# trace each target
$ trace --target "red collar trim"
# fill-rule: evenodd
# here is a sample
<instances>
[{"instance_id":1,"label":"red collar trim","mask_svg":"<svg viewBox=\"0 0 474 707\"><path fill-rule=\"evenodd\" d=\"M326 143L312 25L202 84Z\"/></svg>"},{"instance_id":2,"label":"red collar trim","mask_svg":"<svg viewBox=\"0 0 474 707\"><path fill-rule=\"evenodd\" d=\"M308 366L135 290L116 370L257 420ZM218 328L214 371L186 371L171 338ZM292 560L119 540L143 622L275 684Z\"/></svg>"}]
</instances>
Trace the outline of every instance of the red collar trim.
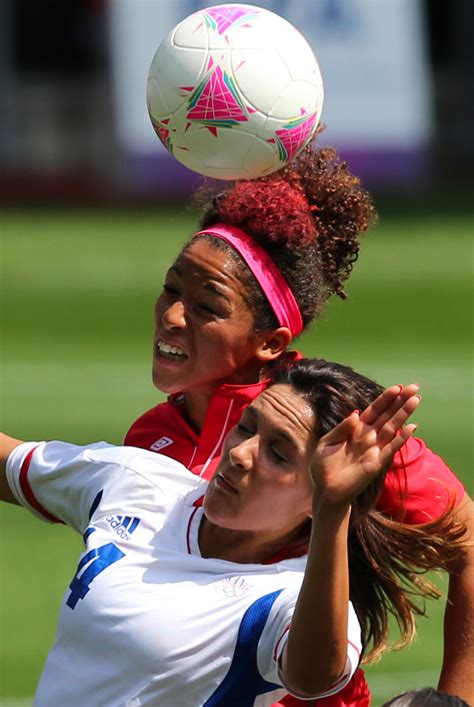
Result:
<instances>
[{"instance_id":1,"label":"red collar trim","mask_svg":"<svg viewBox=\"0 0 474 707\"><path fill-rule=\"evenodd\" d=\"M265 565L274 564L286 560L301 557L307 554L309 547L309 542L304 543L292 548L284 548L280 551L271 557L261 563Z\"/></svg>"}]
</instances>

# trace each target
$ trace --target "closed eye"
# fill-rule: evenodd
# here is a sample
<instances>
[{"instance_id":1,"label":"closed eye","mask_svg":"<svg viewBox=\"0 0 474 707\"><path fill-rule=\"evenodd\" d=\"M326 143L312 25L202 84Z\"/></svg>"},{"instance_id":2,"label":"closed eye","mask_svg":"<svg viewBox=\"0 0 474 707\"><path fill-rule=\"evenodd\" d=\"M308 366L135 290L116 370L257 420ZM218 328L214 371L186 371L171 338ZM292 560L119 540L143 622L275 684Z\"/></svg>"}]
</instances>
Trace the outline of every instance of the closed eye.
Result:
<instances>
[{"instance_id":1,"label":"closed eye","mask_svg":"<svg viewBox=\"0 0 474 707\"><path fill-rule=\"evenodd\" d=\"M288 461L287 457L279 452L275 447L271 447L271 452L274 457L278 462L282 462L285 463Z\"/></svg>"},{"instance_id":2,"label":"closed eye","mask_svg":"<svg viewBox=\"0 0 474 707\"><path fill-rule=\"evenodd\" d=\"M216 311L207 305L203 303L202 303L198 305L199 308L204 311L211 314L217 314Z\"/></svg>"},{"instance_id":3,"label":"closed eye","mask_svg":"<svg viewBox=\"0 0 474 707\"><path fill-rule=\"evenodd\" d=\"M163 291L170 295L177 296L179 295L179 291L176 288L169 285L165 283L163 286Z\"/></svg>"}]
</instances>

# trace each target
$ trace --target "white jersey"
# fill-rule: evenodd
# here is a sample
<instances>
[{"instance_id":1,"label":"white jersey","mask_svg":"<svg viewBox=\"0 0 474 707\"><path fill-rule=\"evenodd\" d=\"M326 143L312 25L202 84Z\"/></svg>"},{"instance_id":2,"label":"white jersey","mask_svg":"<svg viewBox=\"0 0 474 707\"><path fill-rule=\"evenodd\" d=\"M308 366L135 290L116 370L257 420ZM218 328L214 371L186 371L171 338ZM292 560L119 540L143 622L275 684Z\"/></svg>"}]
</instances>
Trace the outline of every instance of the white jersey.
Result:
<instances>
[{"instance_id":1,"label":"white jersey","mask_svg":"<svg viewBox=\"0 0 474 707\"><path fill-rule=\"evenodd\" d=\"M270 705L289 691L283 689L278 667L304 571L305 558L288 559L274 564L242 564L200 556L197 533L202 516L201 499L208 485L173 459L139 449L98 443L84 448L61 442L25 443L14 450L7 462L7 479L18 501L44 519L66 523L84 536L85 549L62 603L56 640L49 654L35 697L35 706L108 707L150 705L185 707L245 707ZM347 661L344 675L327 695L344 688L357 667L361 649L359 624L350 606Z\"/></svg>"}]
</instances>

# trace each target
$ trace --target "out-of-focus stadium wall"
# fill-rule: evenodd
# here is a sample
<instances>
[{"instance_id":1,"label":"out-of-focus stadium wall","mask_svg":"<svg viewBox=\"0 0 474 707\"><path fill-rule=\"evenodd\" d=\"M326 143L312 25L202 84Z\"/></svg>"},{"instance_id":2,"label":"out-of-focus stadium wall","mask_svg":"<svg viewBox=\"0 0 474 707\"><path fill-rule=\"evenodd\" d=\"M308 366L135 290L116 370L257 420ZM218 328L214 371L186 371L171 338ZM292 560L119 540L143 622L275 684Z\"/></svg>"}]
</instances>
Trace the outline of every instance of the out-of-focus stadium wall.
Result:
<instances>
[{"instance_id":1,"label":"out-of-focus stadium wall","mask_svg":"<svg viewBox=\"0 0 474 707\"><path fill-rule=\"evenodd\" d=\"M317 54L325 81L325 103L322 120L328 127L320 142L336 145L349 159L354 169L370 179L386 183L415 182L426 177L429 170L430 145L433 127L431 87L421 0L260 0L259 4L285 17L303 33ZM144 102L145 80L152 56L161 40L184 17L202 7L217 4L211 0L115 0L109 7L115 113L119 148L134 175L146 184L157 181L183 188L187 175L170 160L149 125Z\"/></svg>"},{"instance_id":2,"label":"out-of-focus stadium wall","mask_svg":"<svg viewBox=\"0 0 474 707\"><path fill-rule=\"evenodd\" d=\"M162 197L183 196L198 179L167 155L153 132L146 113L145 92L147 69L158 43L179 20L200 7L217 3L210 0L67 0L48 0L44 3L33 3L29 0L5 0L0 6L0 88L3 98L0 104L0 200L74 198ZM317 53L324 75L326 99L322 118L327 127L319 142L336 145L370 186L421 186L456 167L456 173L472 178L473 140L468 106L472 104L474 52L468 29L474 13L472 0L454 0L448 5L427 0L256 0L260 4L286 17L301 30Z\"/></svg>"}]
</instances>

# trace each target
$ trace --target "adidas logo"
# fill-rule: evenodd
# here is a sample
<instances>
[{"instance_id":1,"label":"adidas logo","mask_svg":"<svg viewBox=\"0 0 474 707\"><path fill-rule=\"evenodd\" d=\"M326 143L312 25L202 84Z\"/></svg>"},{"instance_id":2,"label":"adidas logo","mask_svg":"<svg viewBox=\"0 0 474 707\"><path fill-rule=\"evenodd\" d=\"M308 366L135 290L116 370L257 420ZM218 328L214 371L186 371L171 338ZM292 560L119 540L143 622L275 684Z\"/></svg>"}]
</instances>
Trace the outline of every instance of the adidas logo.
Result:
<instances>
[{"instance_id":1,"label":"adidas logo","mask_svg":"<svg viewBox=\"0 0 474 707\"><path fill-rule=\"evenodd\" d=\"M172 444L173 444L174 440L170 439L169 437L163 436L156 441L150 446L150 450L157 452L166 447Z\"/></svg>"},{"instance_id":2,"label":"adidas logo","mask_svg":"<svg viewBox=\"0 0 474 707\"><path fill-rule=\"evenodd\" d=\"M131 535L135 530L140 522L139 518L135 517L116 515L106 516L105 520L113 531L121 538L125 540L129 540Z\"/></svg>"}]
</instances>

